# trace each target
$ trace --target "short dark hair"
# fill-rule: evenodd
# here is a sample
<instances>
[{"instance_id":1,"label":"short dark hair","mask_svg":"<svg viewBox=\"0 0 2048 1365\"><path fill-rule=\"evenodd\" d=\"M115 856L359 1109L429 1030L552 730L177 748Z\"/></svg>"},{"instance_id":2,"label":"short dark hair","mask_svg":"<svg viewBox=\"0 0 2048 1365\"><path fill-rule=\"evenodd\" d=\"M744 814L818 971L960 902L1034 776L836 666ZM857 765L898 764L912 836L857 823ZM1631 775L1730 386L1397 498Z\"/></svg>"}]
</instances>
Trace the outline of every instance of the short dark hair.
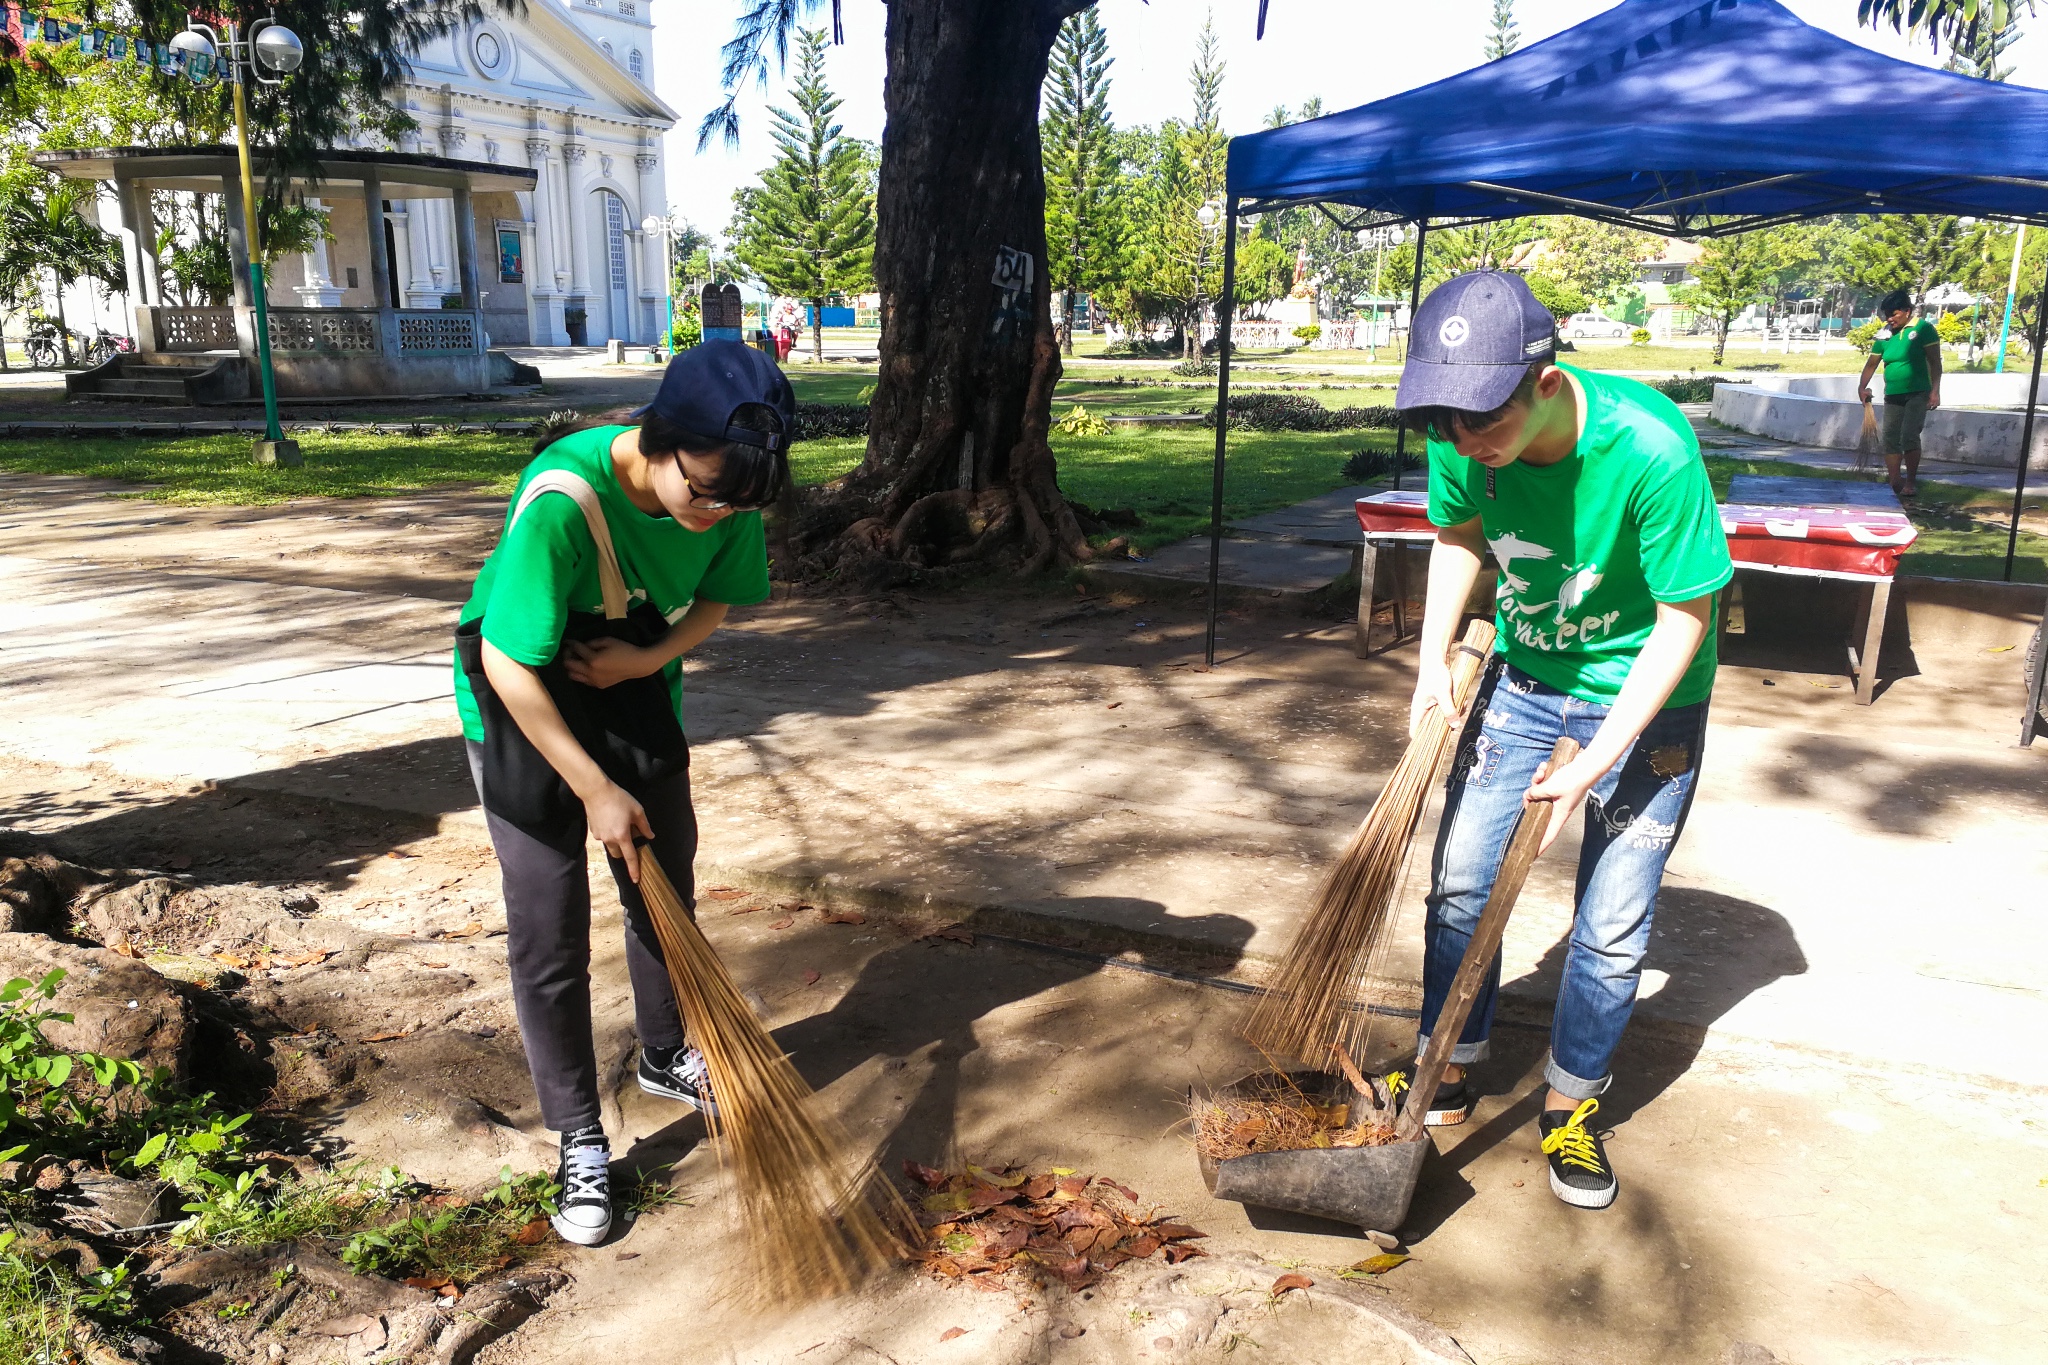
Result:
<instances>
[{"instance_id":1,"label":"short dark hair","mask_svg":"<svg viewBox=\"0 0 2048 1365\"><path fill-rule=\"evenodd\" d=\"M1403 410L1400 414L1401 422L1410 430L1427 438L1453 443L1457 431L1483 431L1504 417L1508 409L1518 403L1532 402L1535 386L1544 369L1555 363L1555 351L1532 362L1510 396L1494 409L1481 413L1440 405L1422 406Z\"/></svg>"},{"instance_id":2,"label":"short dark hair","mask_svg":"<svg viewBox=\"0 0 2048 1365\"><path fill-rule=\"evenodd\" d=\"M1885 295L1878 304L1879 317L1887 317L1893 312L1903 309L1911 309L1915 305L1911 293L1904 289L1896 289Z\"/></svg>"},{"instance_id":3,"label":"short dark hair","mask_svg":"<svg viewBox=\"0 0 2048 1365\"><path fill-rule=\"evenodd\" d=\"M684 452L700 458L721 460L715 486L696 489L702 495L746 507L761 507L774 503L790 477L786 451L705 437L650 413L638 420L641 453L654 460ZM628 410L614 410L559 427L546 427L533 447L536 455L571 434L603 427L637 425ZM787 435L781 414L767 404L744 404L734 415L730 424L744 430Z\"/></svg>"}]
</instances>

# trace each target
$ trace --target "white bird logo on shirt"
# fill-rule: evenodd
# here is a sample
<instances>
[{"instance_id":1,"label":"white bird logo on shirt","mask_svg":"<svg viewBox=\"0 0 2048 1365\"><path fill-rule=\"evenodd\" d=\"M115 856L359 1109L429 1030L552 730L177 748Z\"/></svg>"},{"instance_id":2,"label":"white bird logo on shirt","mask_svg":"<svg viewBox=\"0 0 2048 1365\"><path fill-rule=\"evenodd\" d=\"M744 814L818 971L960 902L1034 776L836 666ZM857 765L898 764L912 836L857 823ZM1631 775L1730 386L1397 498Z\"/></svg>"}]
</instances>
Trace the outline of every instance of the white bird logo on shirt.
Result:
<instances>
[{"instance_id":1,"label":"white bird logo on shirt","mask_svg":"<svg viewBox=\"0 0 2048 1365\"><path fill-rule=\"evenodd\" d=\"M1603 577L1595 565L1587 565L1568 577L1560 587L1555 622L1561 624L1565 621L1569 613L1576 609L1597 586Z\"/></svg>"},{"instance_id":2,"label":"white bird logo on shirt","mask_svg":"<svg viewBox=\"0 0 2048 1365\"><path fill-rule=\"evenodd\" d=\"M1512 531L1489 539L1489 544L1496 559L1500 564L1506 585L1514 594L1528 590L1529 582L1514 572L1513 562L1518 559L1545 560L1552 558L1555 554L1550 548L1524 539Z\"/></svg>"}]
</instances>

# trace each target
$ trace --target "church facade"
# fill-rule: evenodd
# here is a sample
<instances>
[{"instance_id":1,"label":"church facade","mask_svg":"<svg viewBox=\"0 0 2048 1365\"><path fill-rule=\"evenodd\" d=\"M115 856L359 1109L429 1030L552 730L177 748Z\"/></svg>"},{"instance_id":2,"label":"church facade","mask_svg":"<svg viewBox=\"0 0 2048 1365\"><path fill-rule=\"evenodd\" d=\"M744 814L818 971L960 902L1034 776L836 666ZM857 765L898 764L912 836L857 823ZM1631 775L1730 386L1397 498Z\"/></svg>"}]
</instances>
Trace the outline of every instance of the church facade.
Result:
<instances>
[{"instance_id":1,"label":"church facade","mask_svg":"<svg viewBox=\"0 0 2048 1365\"><path fill-rule=\"evenodd\" d=\"M430 42L408 59L406 76L392 96L417 126L387 150L529 169L538 174L532 190L476 194L473 215L484 328L491 346L601 345L611 339L648 344L658 339L663 320L664 241L640 229L643 217L668 211L661 140L678 116L654 94L651 0L529 0L523 15L490 12ZM334 240L277 267L272 306L432 309L459 292L456 214L448 198L383 200L382 223L393 298L375 298L362 216L334 214Z\"/></svg>"}]
</instances>

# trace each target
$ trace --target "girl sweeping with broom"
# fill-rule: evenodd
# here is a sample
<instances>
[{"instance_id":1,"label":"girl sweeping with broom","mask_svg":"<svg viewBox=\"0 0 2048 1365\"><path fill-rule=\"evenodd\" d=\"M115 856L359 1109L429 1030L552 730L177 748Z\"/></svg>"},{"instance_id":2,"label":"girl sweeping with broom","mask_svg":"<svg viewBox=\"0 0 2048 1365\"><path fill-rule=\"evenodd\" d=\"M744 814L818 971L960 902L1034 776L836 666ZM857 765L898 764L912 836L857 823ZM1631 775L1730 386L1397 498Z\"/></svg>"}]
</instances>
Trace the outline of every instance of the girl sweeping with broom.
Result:
<instances>
[{"instance_id":1,"label":"girl sweeping with broom","mask_svg":"<svg viewBox=\"0 0 2048 1365\"><path fill-rule=\"evenodd\" d=\"M1432 703L1455 715L1447 654L1488 547L1499 565L1498 656L1475 701L1453 767L1428 894L1421 1031L1426 1044L1485 903L1526 797L1554 802L1544 847L1585 807L1574 922L1555 1010L1540 1131L1555 1195L1575 1207L1606 1208L1618 1188L1599 1135L1586 1125L1611 1082L1610 1063L1631 1013L1664 865L1683 827L1695 790L1714 675L1713 595L1731 579L1731 559L1691 424L1668 399L1635 381L1555 365L1555 322L1516 273L1489 271L1460 275L1434 290L1418 309L1396 402L1404 421L1429 437L1429 518L1436 528L1412 717L1419 720ZM1501 969L1497 956L1426 1117L1434 1125L1463 1123L1472 1103L1463 1068L1485 1059ZM1556 741L1567 735L1582 747L1574 759L1535 782Z\"/></svg>"},{"instance_id":2,"label":"girl sweeping with broom","mask_svg":"<svg viewBox=\"0 0 2048 1365\"><path fill-rule=\"evenodd\" d=\"M681 720L681 657L720 626L730 606L760 602L770 593L761 508L774 501L785 479L795 397L771 360L735 342L710 342L672 359L653 403L631 415L639 425L598 425L554 438L524 472L501 537L460 616L455 685L470 761L501 867L514 1000L544 1123L561 1135L557 1232L571 1242L595 1246L610 1229L607 1140L601 1125L588 970L590 907L585 858L586 835L604 845L622 903L643 1089L716 1115L703 1057L686 1041L674 991L640 888L640 840L650 840L686 904L694 904L690 874L697 836Z\"/></svg>"}]
</instances>

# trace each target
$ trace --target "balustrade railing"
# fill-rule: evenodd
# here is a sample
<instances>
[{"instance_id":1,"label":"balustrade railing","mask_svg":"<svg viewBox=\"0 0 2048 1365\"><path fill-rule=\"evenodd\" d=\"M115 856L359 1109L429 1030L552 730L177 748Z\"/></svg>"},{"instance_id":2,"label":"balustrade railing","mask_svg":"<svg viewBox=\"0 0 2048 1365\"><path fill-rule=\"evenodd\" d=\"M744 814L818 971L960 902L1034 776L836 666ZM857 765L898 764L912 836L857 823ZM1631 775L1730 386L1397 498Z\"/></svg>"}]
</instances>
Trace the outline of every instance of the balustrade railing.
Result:
<instances>
[{"instance_id":1,"label":"balustrade railing","mask_svg":"<svg viewBox=\"0 0 2048 1365\"><path fill-rule=\"evenodd\" d=\"M290 355L367 355L379 353L379 309L305 308L272 308L269 314L270 345L274 353Z\"/></svg>"},{"instance_id":2,"label":"balustrade railing","mask_svg":"<svg viewBox=\"0 0 2048 1365\"><path fill-rule=\"evenodd\" d=\"M235 311L232 307L194 307L158 306L150 309L157 349L166 352L198 352L236 348Z\"/></svg>"},{"instance_id":3,"label":"balustrade railing","mask_svg":"<svg viewBox=\"0 0 2048 1365\"><path fill-rule=\"evenodd\" d=\"M399 349L402 354L422 355L481 354L483 334L478 313L464 310L402 310L397 313Z\"/></svg>"}]
</instances>

